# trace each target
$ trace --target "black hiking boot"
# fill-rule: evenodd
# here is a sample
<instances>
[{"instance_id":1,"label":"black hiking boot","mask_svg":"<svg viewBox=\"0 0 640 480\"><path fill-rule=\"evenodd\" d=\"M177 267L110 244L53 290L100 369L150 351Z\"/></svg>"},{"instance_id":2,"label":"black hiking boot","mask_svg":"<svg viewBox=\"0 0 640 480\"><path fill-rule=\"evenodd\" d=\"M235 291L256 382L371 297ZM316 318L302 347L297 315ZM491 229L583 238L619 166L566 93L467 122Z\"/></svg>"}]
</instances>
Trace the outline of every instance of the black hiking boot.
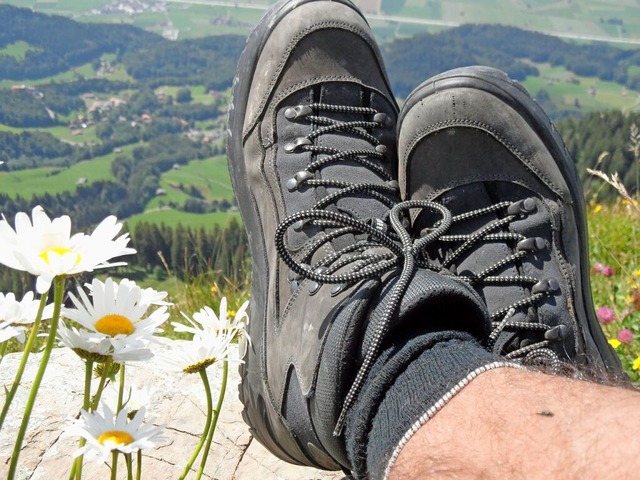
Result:
<instances>
[{"instance_id":1,"label":"black hiking boot","mask_svg":"<svg viewBox=\"0 0 640 480\"><path fill-rule=\"evenodd\" d=\"M452 211L453 222L447 234L423 251L427 260L472 285L485 301L492 317L493 330L486 345L496 353L529 364L543 364L555 371L577 365L586 366L595 376L622 377L620 362L608 344L595 316L591 298L585 213L583 195L574 164L559 134L546 115L521 85L499 70L486 67L464 67L440 74L424 82L410 94L401 112L398 129L399 180L403 198L434 201ZM428 212L422 212L413 219L414 235L430 233L433 219Z\"/></svg>"},{"instance_id":2,"label":"black hiking boot","mask_svg":"<svg viewBox=\"0 0 640 480\"><path fill-rule=\"evenodd\" d=\"M240 397L245 406L244 417L255 437L277 456L289 462L327 469L350 469L342 432L346 415L388 333L425 316L426 311L441 319L447 314L456 317L447 326L469 322L463 328L481 339L489 333L488 315L477 293L465 283L417 268L414 255L417 250L408 231L407 205L399 205L395 135L397 109L374 37L360 12L348 0L293 0L274 5L250 35L240 60L230 108L227 147L231 177L250 242L253 263L249 334L252 342L241 370ZM430 206L441 217L449 215L445 208ZM441 233L439 229L435 235L417 243L419 247Z\"/></svg>"}]
</instances>

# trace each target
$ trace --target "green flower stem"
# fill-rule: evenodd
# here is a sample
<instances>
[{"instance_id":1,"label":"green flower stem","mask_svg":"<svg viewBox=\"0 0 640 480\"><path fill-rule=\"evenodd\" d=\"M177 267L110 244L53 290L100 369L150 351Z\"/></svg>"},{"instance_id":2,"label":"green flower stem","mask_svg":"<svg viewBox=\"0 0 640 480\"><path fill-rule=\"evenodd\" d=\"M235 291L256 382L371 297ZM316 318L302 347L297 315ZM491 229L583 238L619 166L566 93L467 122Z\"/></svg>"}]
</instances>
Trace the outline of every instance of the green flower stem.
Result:
<instances>
[{"instance_id":1,"label":"green flower stem","mask_svg":"<svg viewBox=\"0 0 640 480\"><path fill-rule=\"evenodd\" d=\"M125 365L120 363L119 376L119 385L117 401L116 415L118 415L122 408L124 392L125 376ZM112 465L112 471L117 471L118 460L118 456L114 454ZM128 473L130 469L130 455L125 454L125 458L128 458L127 465ZM130 479L132 478L128 477Z\"/></svg>"},{"instance_id":2,"label":"green flower stem","mask_svg":"<svg viewBox=\"0 0 640 480\"><path fill-rule=\"evenodd\" d=\"M83 410L88 412L89 410L91 399L91 384L93 369L93 360L88 359L85 363L85 380L83 400ZM74 479L79 480L81 479L83 464L83 455L79 455L74 461L70 475L70 480ZM79 447L82 448L86 443L86 439L82 436L79 442Z\"/></svg>"},{"instance_id":3,"label":"green flower stem","mask_svg":"<svg viewBox=\"0 0 640 480\"><path fill-rule=\"evenodd\" d=\"M202 368L199 372L203 382L207 400L207 415L205 427L201 438L192 455L178 480L184 480L189 472L191 467L195 461L201 450L208 435L213 416L212 398L211 391L206 370L206 368Z\"/></svg>"},{"instance_id":4,"label":"green flower stem","mask_svg":"<svg viewBox=\"0 0 640 480\"><path fill-rule=\"evenodd\" d=\"M48 292L41 296L39 307L38 311L30 332L29 336L25 345L22 357L11 388L6 394L5 401L2 411L0 414L0 429L1 429L8 412L10 406L21 381L22 376L27 363L28 358L30 354L38 334L43 312L45 307L48 296Z\"/></svg>"},{"instance_id":5,"label":"green flower stem","mask_svg":"<svg viewBox=\"0 0 640 480\"><path fill-rule=\"evenodd\" d=\"M207 437L206 443L199 469L196 476L196 480L200 479L204 471L217 423L224 399L226 390L228 371L228 363L225 359L223 363L222 377L219 398L215 409L213 412L213 416Z\"/></svg>"},{"instance_id":6,"label":"green flower stem","mask_svg":"<svg viewBox=\"0 0 640 480\"><path fill-rule=\"evenodd\" d=\"M1 362L5 355L8 347L9 340L7 340L0 344L0 362Z\"/></svg>"},{"instance_id":7,"label":"green flower stem","mask_svg":"<svg viewBox=\"0 0 640 480\"><path fill-rule=\"evenodd\" d=\"M53 316L50 323L50 330L37 373L34 379L25 408L21 424L16 439L13 452L11 458L9 473L7 478L11 479L15 478L18 461L23 441L40 385L44 375L56 338L57 329L63 297L65 277L55 277L53 282L54 288L54 307Z\"/></svg>"},{"instance_id":8,"label":"green flower stem","mask_svg":"<svg viewBox=\"0 0 640 480\"><path fill-rule=\"evenodd\" d=\"M127 480L133 480L132 459L132 457L130 453L128 454L124 454L127 468Z\"/></svg>"},{"instance_id":9,"label":"green flower stem","mask_svg":"<svg viewBox=\"0 0 640 480\"><path fill-rule=\"evenodd\" d=\"M107 380L110 369L113 362L111 355L103 365L103 369L99 384L95 395L93 399L90 404L90 413L96 410Z\"/></svg>"},{"instance_id":10,"label":"green flower stem","mask_svg":"<svg viewBox=\"0 0 640 480\"><path fill-rule=\"evenodd\" d=\"M110 480L117 480L117 461L118 451L114 449L113 451L112 449L112 462Z\"/></svg>"},{"instance_id":11,"label":"green flower stem","mask_svg":"<svg viewBox=\"0 0 640 480\"><path fill-rule=\"evenodd\" d=\"M142 451L140 448L137 452L137 456L136 475L136 480L141 480L142 462Z\"/></svg>"},{"instance_id":12,"label":"green flower stem","mask_svg":"<svg viewBox=\"0 0 640 480\"><path fill-rule=\"evenodd\" d=\"M119 413L123 406L124 391L125 379L125 364L120 364L119 375L119 388L118 392L117 405L116 414Z\"/></svg>"}]
</instances>

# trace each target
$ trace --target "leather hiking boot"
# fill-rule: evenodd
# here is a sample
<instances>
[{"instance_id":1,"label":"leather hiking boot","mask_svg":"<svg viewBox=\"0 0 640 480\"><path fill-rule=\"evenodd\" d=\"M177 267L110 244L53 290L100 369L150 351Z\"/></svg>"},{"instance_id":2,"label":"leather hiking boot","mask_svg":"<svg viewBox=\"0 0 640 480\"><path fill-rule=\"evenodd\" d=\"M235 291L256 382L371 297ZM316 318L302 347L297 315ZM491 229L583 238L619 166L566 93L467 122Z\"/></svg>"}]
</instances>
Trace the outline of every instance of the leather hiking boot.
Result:
<instances>
[{"instance_id":1,"label":"leather hiking boot","mask_svg":"<svg viewBox=\"0 0 640 480\"><path fill-rule=\"evenodd\" d=\"M407 231L409 205L399 206L395 136L397 109L375 40L361 13L348 0L295 0L274 4L251 34L239 62L229 113L227 151L232 181L248 235L252 256L252 288L248 332L252 341L241 369L240 397L245 407L244 416L254 436L273 453L288 462L328 469L350 469L342 431L346 417L388 332L398 330L426 311L446 313L471 322L466 330L480 338L488 335L488 314L478 295L465 283L417 268L414 253L433 236L415 243ZM429 207L443 217L450 214L438 205Z\"/></svg>"},{"instance_id":2,"label":"leather hiking boot","mask_svg":"<svg viewBox=\"0 0 640 480\"><path fill-rule=\"evenodd\" d=\"M472 285L485 301L492 318L493 329L486 345L497 354L529 364L542 365L556 371L577 366L599 377L622 376L620 362L608 344L596 318L591 299L585 212L583 195L574 164L559 134L546 115L521 85L499 70L478 66L455 69L427 80L410 94L401 112L398 127L399 180L403 198L434 201L452 211L453 221L448 233L422 251L427 261ZM426 210L413 218L413 231L416 236L430 233L432 218Z\"/></svg>"}]
</instances>

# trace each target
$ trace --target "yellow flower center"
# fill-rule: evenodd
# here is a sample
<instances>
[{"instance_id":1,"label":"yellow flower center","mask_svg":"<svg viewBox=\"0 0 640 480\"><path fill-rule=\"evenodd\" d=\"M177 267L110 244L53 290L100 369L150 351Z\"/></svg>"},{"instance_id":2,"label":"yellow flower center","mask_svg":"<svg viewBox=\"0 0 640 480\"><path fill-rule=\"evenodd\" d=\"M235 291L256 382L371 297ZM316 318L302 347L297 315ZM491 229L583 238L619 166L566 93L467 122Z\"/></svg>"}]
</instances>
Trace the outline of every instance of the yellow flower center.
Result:
<instances>
[{"instance_id":1,"label":"yellow flower center","mask_svg":"<svg viewBox=\"0 0 640 480\"><path fill-rule=\"evenodd\" d=\"M132 443L135 439L127 432L115 430L113 431L107 431L101 434L97 439L100 444L103 445L107 442L119 445L126 445Z\"/></svg>"},{"instance_id":2,"label":"yellow flower center","mask_svg":"<svg viewBox=\"0 0 640 480\"><path fill-rule=\"evenodd\" d=\"M125 316L117 314L109 314L97 320L95 327L98 332L111 336L115 336L119 334L128 335L132 334L135 330L134 324Z\"/></svg>"},{"instance_id":3,"label":"yellow flower center","mask_svg":"<svg viewBox=\"0 0 640 480\"><path fill-rule=\"evenodd\" d=\"M45 262L49 263L49 253L55 253L62 256L68 253L74 253L76 256L76 260L73 266L77 266L80 261L80 255L70 249L66 247L51 247L42 252L40 256Z\"/></svg>"},{"instance_id":4,"label":"yellow flower center","mask_svg":"<svg viewBox=\"0 0 640 480\"><path fill-rule=\"evenodd\" d=\"M201 361L197 363L186 366L183 370L184 373L198 373L216 362L218 360L214 357L210 357Z\"/></svg>"}]
</instances>

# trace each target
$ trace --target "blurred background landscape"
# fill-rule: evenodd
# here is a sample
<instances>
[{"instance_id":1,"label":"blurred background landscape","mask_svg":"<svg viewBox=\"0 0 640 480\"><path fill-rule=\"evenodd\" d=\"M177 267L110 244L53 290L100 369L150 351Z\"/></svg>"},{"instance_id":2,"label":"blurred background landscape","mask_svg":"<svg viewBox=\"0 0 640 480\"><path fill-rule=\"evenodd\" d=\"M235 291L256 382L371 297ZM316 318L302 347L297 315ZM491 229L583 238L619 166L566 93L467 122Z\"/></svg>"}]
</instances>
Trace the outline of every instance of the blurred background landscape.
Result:
<instances>
[{"instance_id":1,"label":"blurred background landscape","mask_svg":"<svg viewBox=\"0 0 640 480\"><path fill-rule=\"evenodd\" d=\"M112 213L125 222L138 253L120 273L173 293L193 282L208 296L224 284L245 298L250 268L246 239L230 185L225 154L226 111L237 60L249 31L272 1L144 0L10 0L0 4L0 162L0 211L12 224L14 214L41 204L50 216L71 215L75 230L86 230ZM436 0L359 0L381 45L398 103L418 84L430 76L461 65L484 64L502 69L521 82L547 111L563 135L584 180L593 225L592 256L596 261L617 266L621 282L629 278L638 266L638 218L628 212L615 189L588 175L585 169L596 167L609 175L618 172L631 197L638 194L640 167L632 139L632 126L640 124L640 0L483 0L440 1ZM32 288L29 279L7 269L0 269L0 291L21 292ZM603 283L601 303L626 295Z\"/></svg>"}]
</instances>

